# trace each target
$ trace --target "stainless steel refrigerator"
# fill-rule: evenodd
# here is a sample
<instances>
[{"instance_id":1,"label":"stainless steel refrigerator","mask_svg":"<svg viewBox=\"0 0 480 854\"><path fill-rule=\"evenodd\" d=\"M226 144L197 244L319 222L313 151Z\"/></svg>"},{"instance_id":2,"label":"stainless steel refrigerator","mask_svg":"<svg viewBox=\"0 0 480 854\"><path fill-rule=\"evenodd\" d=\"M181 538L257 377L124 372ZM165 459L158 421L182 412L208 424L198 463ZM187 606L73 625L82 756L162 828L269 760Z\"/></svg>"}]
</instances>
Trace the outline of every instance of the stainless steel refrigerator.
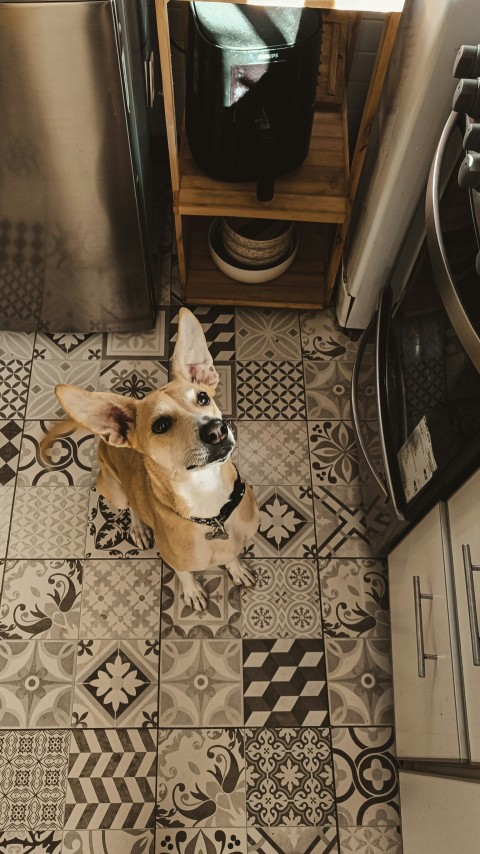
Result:
<instances>
[{"instance_id":1,"label":"stainless steel refrigerator","mask_svg":"<svg viewBox=\"0 0 480 854\"><path fill-rule=\"evenodd\" d=\"M145 329L154 324L153 264L148 233L153 203L152 167L152 140L149 133L149 103L153 101L152 60L147 0L72 0L41 2L0 2L0 330L79 331Z\"/></svg>"}]
</instances>

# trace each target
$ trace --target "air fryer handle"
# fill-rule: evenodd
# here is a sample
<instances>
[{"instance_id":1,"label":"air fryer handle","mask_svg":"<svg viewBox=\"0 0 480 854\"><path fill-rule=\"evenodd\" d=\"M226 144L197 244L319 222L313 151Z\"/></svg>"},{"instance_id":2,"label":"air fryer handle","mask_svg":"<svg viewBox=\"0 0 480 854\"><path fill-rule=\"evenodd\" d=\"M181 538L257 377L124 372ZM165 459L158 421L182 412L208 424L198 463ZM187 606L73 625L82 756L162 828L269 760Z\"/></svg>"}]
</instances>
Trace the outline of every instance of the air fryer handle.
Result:
<instances>
[{"instance_id":1,"label":"air fryer handle","mask_svg":"<svg viewBox=\"0 0 480 854\"><path fill-rule=\"evenodd\" d=\"M276 138L270 120L263 109L261 117L255 120L255 124L257 133L257 179L256 194L258 202L266 202L272 200L274 193L274 174L273 167L276 144Z\"/></svg>"}]
</instances>

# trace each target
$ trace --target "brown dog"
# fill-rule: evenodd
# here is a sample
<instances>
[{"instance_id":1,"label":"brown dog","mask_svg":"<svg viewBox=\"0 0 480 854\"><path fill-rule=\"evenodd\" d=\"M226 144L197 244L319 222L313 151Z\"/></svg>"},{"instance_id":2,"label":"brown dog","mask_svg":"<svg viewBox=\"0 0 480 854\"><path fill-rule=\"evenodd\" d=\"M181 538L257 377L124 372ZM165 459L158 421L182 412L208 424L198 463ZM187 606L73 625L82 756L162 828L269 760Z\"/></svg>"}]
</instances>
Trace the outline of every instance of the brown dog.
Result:
<instances>
[{"instance_id":1,"label":"brown dog","mask_svg":"<svg viewBox=\"0 0 480 854\"><path fill-rule=\"evenodd\" d=\"M255 579L238 558L258 528L259 512L252 489L242 481L230 458L235 444L234 438L213 399L219 378L214 366L201 325L189 310L182 308L180 312L179 331L172 362L173 380L139 401L113 393L89 392L70 385L58 385L55 389L56 395L73 422L100 436L98 490L119 509L130 508L132 537L139 548L151 546L151 531L164 560L178 573L186 604L198 610L206 608L207 598L202 586L192 573L225 564L235 584L250 586ZM67 430L63 421L44 439L45 444Z\"/></svg>"}]
</instances>

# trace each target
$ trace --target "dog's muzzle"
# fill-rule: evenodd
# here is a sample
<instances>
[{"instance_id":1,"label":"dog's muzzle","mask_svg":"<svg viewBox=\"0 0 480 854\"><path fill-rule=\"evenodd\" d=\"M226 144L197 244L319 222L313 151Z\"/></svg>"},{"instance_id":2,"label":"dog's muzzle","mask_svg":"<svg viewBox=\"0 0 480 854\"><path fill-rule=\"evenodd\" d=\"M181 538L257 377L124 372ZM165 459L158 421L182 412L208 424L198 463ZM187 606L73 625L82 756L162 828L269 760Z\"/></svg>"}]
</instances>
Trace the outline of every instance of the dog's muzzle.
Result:
<instances>
[{"instance_id":1,"label":"dog's muzzle","mask_svg":"<svg viewBox=\"0 0 480 854\"><path fill-rule=\"evenodd\" d=\"M224 441L228 436L228 427L225 421L218 419L212 419L200 427L199 434L200 438L206 445L217 445Z\"/></svg>"}]
</instances>

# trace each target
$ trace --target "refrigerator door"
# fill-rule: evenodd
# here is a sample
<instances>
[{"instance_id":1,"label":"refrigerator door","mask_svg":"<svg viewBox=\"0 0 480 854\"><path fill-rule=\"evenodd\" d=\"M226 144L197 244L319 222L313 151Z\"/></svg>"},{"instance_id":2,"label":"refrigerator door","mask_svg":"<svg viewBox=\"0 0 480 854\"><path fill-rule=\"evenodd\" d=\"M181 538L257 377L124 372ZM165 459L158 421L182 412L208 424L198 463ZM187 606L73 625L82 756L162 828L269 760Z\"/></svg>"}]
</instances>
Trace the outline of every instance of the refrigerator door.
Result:
<instances>
[{"instance_id":1,"label":"refrigerator door","mask_svg":"<svg viewBox=\"0 0 480 854\"><path fill-rule=\"evenodd\" d=\"M127 30L118 26L114 4L108 0L92 0L88 2L58 2L16 3L0 1L0 102L2 106L2 132L0 136L0 328L12 330L82 331L148 328L153 325L154 311L141 171L133 101L137 96L131 82L130 66L142 36L139 26L128 26L128 45L122 42Z\"/></svg>"}]
</instances>

